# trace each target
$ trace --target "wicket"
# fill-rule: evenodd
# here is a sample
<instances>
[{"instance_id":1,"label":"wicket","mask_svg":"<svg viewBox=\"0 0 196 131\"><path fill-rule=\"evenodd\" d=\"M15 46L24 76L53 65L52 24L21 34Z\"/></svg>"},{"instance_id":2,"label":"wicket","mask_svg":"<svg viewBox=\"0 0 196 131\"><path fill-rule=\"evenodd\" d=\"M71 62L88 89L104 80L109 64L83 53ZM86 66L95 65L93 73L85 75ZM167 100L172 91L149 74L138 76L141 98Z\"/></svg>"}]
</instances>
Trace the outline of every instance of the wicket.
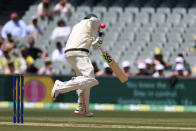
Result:
<instances>
[{"instance_id":1,"label":"wicket","mask_svg":"<svg viewBox=\"0 0 196 131\"><path fill-rule=\"evenodd\" d=\"M14 74L13 77L13 123L23 123L23 107L24 109L23 99L24 89L23 91L24 81L24 76L20 74ZM16 105L16 101L17 99L17 103Z\"/></svg>"}]
</instances>

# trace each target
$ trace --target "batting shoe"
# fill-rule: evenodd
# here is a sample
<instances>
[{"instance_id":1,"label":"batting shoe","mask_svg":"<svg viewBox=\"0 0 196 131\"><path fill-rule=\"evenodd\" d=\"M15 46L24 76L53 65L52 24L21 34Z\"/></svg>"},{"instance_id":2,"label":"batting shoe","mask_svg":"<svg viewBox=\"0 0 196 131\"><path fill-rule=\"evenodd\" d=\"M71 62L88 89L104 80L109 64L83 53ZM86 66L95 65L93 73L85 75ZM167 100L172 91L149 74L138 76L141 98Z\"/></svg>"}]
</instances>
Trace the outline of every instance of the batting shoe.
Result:
<instances>
[{"instance_id":1,"label":"batting shoe","mask_svg":"<svg viewBox=\"0 0 196 131\"><path fill-rule=\"evenodd\" d=\"M53 100L54 102L56 98L59 94L59 91L58 90L63 84L64 83L58 80L56 80L51 93L51 96Z\"/></svg>"},{"instance_id":2,"label":"batting shoe","mask_svg":"<svg viewBox=\"0 0 196 131\"><path fill-rule=\"evenodd\" d=\"M74 111L74 115L75 114L79 116L88 117L93 117L95 115L93 113L89 112L82 112L77 109Z\"/></svg>"}]
</instances>

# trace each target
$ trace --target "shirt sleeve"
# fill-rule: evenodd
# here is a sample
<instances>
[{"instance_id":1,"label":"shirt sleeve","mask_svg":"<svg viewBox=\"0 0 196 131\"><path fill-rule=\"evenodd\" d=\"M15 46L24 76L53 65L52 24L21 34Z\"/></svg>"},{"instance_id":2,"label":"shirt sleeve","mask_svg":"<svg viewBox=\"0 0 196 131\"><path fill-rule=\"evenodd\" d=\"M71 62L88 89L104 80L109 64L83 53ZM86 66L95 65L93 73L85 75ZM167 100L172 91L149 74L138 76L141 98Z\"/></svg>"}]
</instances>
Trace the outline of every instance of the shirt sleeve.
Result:
<instances>
[{"instance_id":1,"label":"shirt sleeve","mask_svg":"<svg viewBox=\"0 0 196 131\"><path fill-rule=\"evenodd\" d=\"M56 37L56 29L54 29L51 36L51 40L54 40Z\"/></svg>"},{"instance_id":2,"label":"shirt sleeve","mask_svg":"<svg viewBox=\"0 0 196 131\"><path fill-rule=\"evenodd\" d=\"M5 39L7 36L8 31L7 33L8 29L8 28L10 24L11 23L7 23L3 26L1 34L2 38L3 38Z\"/></svg>"},{"instance_id":3,"label":"shirt sleeve","mask_svg":"<svg viewBox=\"0 0 196 131\"><path fill-rule=\"evenodd\" d=\"M30 28L32 27L30 25L28 26L27 27L26 33L29 34L30 34L31 30Z\"/></svg>"},{"instance_id":4,"label":"shirt sleeve","mask_svg":"<svg viewBox=\"0 0 196 131\"><path fill-rule=\"evenodd\" d=\"M98 19L94 17L90 18L90 19L87 25L91 28L93 36L95 37L98 36L99 28L99 19Z\"/></svg>"},{"instance_id":5,"label":"shirt sleeve","mask_svg":"<svg viewBox=\"0 0 196 131\"><path fill-rule=\"evenodd\" d=\"M71 32L71 28L70 27L66 27L66 37L70 37L69 36Z\"/></svg>"},{"instance_id":6,"label":"shirt sleeve","mask_svg":"<svg viewBox=\"0 0 196 131\"><path fill-rule=\"evenodd\" d=\"M56 4L54 8L54 11L56 11L60 10L59 5L60 4Z\"/></svg>"},{"instance_id":7,"label":"shirt sleeve","mask_svg":"<svg viewBox=\"0 0 196 131\"><path fill-rule=\"evenodd\" d=\"M52 53L52 57L51 58L53 62L55 61L56 57L56 51L55 49Z\"/></svg>"},{"instance_id":8,"label":"shirt sleeve","mask_svg":"<svg viewBox=\"0 0 196 131\"><path fill-rule=\"evenodd\" d=\"M43 32L41 28L39 27L38 26L38 30L41 35L43 35Z\"/></svg>"},{"instance_id":9,"label":"shirt sleeve","mask_svg":"<svg viewBox=\"0 0 196 131\"><path fill-rule=\"evenodd\" d=\"M21 24L22 32L21 37L25 37L27 32L27 27L24 21L21 20L20 22Z\"/></svg>"}]
</instances>

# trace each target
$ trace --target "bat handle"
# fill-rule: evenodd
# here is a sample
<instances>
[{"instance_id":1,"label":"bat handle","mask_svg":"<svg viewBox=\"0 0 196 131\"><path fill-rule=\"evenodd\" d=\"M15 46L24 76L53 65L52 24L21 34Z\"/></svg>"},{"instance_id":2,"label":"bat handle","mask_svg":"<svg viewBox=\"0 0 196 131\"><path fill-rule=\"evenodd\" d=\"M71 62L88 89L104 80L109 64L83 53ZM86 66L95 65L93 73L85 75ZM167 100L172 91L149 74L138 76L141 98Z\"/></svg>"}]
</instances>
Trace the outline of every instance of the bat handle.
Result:
<instances>
[{"instance_id":1,"label":"bat handle","mask_svg":"<svg viewBox=\"0 0 196 131\"><path fill-rule=\"evenodd\" d=\"M104 51L100 46L99 49L103 54L104 52Z\"/></svg>"}]
</instances>

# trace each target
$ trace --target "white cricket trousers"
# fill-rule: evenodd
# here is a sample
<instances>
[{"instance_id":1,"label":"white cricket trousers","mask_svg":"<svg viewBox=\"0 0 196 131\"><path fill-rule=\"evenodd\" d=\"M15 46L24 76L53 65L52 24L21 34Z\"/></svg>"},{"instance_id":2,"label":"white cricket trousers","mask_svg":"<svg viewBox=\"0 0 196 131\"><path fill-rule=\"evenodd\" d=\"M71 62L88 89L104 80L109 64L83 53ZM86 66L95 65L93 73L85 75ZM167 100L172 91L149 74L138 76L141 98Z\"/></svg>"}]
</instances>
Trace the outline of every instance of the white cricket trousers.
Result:
<instances>
[{"instance_id":1,"label":"white cricket trousers","mask_svg":"<svg viewBox=\"0 0 196 131\"><path fill-rule=\"evenodd\" d=\"M72 65L72 69L73 68L75 72L77 77L75 79L71 80L65 84L70 84L65 86L71 86L72 89L77 89L78 99L78 105L77 109L81 112L89 112L89 102L90 92L90 88L96 85L98 85L98 81L95 78L94 72L94 68L93 67L90 59L88 58L90 57L78 56L69 56L71 57L66 57L68 62Z\"/></svg>"}]
</instances>

